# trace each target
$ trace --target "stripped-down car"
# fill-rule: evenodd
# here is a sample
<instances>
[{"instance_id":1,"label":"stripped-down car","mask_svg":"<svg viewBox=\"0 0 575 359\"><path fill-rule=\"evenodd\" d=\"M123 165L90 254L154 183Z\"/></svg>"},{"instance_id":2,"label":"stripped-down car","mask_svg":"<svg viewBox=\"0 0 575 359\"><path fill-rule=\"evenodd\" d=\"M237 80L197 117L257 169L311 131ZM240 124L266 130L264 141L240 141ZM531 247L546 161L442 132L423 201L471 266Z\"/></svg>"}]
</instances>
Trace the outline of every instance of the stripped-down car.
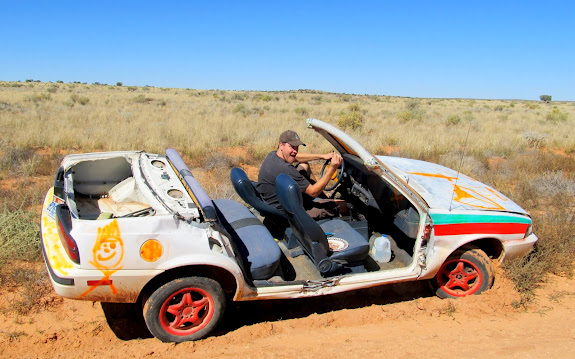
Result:
<instances>
[{"instance_id":1,"label":"stripped-down car","mask_svg":"<svg viewBox=\"0 0 575 359\"><path fill-rule=\"evenodd\" d=\"M315 222L303 210L300 191L291 178L285 175L279 175L275 184L284 212L271 207L260 199L252 181L238 167L231 170L231 179L238 194L246 204L228 199L210 199L175 149L168 149L165 156L138 151L79 154L65 157L44 202L41 221L43 253L55 292L67 298L106 302L139 304L150 333L163 341L178 342L203 338L211 332L223 315L227 301L241 301L318 296L403 281L429 280L440 297L457 297L480 293L490 288L494 279L492 264L526 254L538 239L532 232L532 221L527 212L496 190L446 167L422 161L373 155L342 131L317 119L308 119L307 126L325 137L344 159L331 184L330 197L346 201L350 211L347 216ZM374 243L383 234L387 235L392 255L378 263Z\"/></svg>"}]
</instances>

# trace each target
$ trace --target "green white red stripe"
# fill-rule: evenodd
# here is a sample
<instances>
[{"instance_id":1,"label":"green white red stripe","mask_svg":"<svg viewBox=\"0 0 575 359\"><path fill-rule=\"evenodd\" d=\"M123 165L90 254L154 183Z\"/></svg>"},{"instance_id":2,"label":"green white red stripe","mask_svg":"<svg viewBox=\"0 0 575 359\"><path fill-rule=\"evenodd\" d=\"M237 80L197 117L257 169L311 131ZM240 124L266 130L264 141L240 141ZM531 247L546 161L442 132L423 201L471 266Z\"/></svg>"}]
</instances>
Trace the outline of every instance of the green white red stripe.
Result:
<instances>
[{"instance_id":1,"label":"green white red stripe","mask_svg":"<svg viewBox=\"0 0 575 359\"><path fill-rule=\"evenodd\" d=\"M481 233L484 234L500 234L504 235L513 234L524 234L532 221L527 217L510 216L500 215L478 215L456 214L431 214L434 224L435 236L441 236L460 235Z\"/></svg>"}]
</instances>

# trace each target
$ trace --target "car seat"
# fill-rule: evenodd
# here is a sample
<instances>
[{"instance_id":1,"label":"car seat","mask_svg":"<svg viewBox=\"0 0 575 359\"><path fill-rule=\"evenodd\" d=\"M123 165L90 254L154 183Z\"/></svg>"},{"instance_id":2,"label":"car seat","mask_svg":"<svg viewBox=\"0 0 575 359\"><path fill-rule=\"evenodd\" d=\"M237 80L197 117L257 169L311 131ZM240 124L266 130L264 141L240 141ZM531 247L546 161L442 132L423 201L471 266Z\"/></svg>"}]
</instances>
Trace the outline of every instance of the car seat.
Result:
<instances>
[{"instance_id":1,"label":"car seat","mask_svg":"<svg viewBox=\"0 0 575 359\"><path fill-rule=\"evenodd\" d=\"M302 204L302 195L301 191L293 179L288 174L279 174L276 179L276 193L281 204L285 211L294 235L305 253L308 255L323 276L333 275L338 273L343 268L355 262L361 261L367 257L369 250L369 242L346 222L339 219L333 219L325 221L320 224L308 215Z\"/></svg>"},{"instance_id":2,"label":"car seat","mask_svg":"<svg viewBox=\"0 0 575 359\"><path fill-rule=\"evenodd\" d=\"M255 183L250 180L247 175L242 169L235 167L231 171L230 175L233 186L237 193L247 204L251 206L259 212L261 216L265 217L264 224L275 238L282 238L286 228L289 226L286 214L282 211L268 204L260 197L259 193L255 187Z\"/></svg>"}]
</instances>

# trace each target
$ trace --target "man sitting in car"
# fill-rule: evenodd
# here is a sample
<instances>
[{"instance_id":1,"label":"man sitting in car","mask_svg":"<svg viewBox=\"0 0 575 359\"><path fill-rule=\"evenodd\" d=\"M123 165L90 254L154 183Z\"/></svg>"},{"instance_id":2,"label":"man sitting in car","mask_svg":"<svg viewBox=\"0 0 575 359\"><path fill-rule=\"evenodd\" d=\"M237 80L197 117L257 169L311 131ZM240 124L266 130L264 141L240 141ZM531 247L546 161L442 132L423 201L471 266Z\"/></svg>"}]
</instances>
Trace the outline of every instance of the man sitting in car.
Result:
<instances>
[{"instance_id":1,"label":"man sitting in car","mask_svg":"<svg viewBox=\"0 0 575 359\"><path fill-rule=\"evenodd\" d=\"M287 174L295 180L303 195L303 205L309 215L315 219L334 217L339 214L340 208L346 202L321 198L324 190L333 175L337 171L343 160L342 156L337 153L316 154L300 153L299 146L305 146L296 132L288 130L280 135L277 150L270 152L263 162L259 172L257 188L263 200L281 210L281 206L276 195L275 184L276 177L281 173ZM317 181L312 172L309 162L314 160L330 160L331 165L327 167L322 177Z\"/></svg>"}]
</instances>

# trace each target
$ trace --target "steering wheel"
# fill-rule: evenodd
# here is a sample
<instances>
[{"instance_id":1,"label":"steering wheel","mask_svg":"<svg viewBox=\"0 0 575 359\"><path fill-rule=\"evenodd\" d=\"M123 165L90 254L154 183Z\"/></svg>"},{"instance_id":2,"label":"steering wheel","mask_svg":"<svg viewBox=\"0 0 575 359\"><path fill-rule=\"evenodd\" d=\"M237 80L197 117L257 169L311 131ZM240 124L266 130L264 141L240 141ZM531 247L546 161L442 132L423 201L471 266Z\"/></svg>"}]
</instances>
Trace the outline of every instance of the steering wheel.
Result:
<instances>
[{"instance_id":1,"label":"steering wheel","mask_svg":"<svg viewBox=\"0 0 575 359\"><path fill-rule=\"evenodd\" d=\"M344 169L345 168L344 161L342 161L341 164L334 173L331 178L327 185L324 189L326 191L331 191L335 189L340 183L343 177ZM330 163L330 160L326 160L323 165L319 174L320 178L323 177L324 172L327 167Z\"/></svg>"}]
</instances>

